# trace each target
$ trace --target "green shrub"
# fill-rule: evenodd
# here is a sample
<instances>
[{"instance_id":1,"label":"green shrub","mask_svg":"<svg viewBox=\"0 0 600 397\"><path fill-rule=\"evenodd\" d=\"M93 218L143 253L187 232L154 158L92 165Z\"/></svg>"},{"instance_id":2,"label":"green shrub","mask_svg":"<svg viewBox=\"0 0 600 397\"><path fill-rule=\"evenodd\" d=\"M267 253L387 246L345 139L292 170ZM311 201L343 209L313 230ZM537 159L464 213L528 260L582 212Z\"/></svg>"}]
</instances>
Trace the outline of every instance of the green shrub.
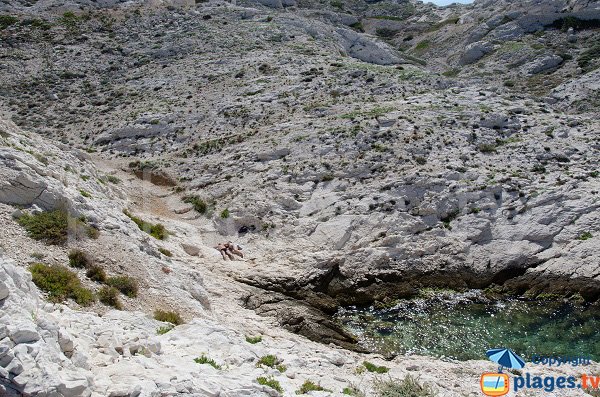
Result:
<instances>
[{"instance_id":1,"label":"green shrub","mask_svg":"<svg viewBox=\"0 0 600 397\"><path fill-rule=\"evenodd\" d=\"M173 255L171 251L167 249L163 248L158 248L158 251L162 254L168 257L172 257Z\"/></svg>"},{"instance_id":2,"label":"green shrub","mask_svg":"<svg viewBox=\"0 0 600 397\"><path fill-rule=\"evenodd\" d=\"M345 395L347 395L357 397L365 397L365 394L361 391L353 387L347 387L343 389L342 393Z\"/></svg>"},{"instance_id":3,"label":"green shrub","mask_svg":"<svg viewBox=\"0 0 600 397\"><path fill-rule=\"evenodd\" d=\"M117 289L123 294L131 298L136 297L138 292L138 284L136 280L131 277L127 276L114 276L106 279L106 284Z\"/></svg>"},{"instance_id":4,"label":"green shrub","mask_svg":"<svg viewBox=\"0 0 600 397\"><path fill-rule=\"evenodd\" d=\"M274 355L268 355L261 357L258 362L257 365L258 366L264 365L268 367L275 368L276 365L280 363L280 360Z\"/></svg>"},{"instance_id":5,"label":"green shrub","mask_svg":"<svg viewBox=\"0 0 600 397\"><path fill-rule=\"evenodd\" d=\"M74 249L70 251L68 256L69 260L69 265L74 268L82 269L87 268L91 266L92 262L86 253L78 249Z\"/></svg>"},{"instance_id":6,"label":"green shrub","mask_svg":"<svg viewBox=\"0 0 600 397\"><path fill-rule=\"evenodd\" d=\"M68 214L64 211L56 210L58 211L43 212L32 215L26 214L18 219L18 223L26 229L30 237L36 240L43 240L50 244L58 245L63 244L67 241L69 225L68 224Z\"/></svg>"},{"instance_id":7,"label":"green shrub","mask_svg":"<svg viewBox=\"0 0 600 397\"><path fill-rule=\"evenodd\" d=\"M306 380L298 391L296 391L296 394L305 394L311 391L325 391L325 389L319 385L314 383L309 380Z\"/></svg>"},{"instance_id":8,"label":"green shrub","mask_svg":"<svg viewBox=\"0 0 600 397\"><path fill-rule=\"evenodd\" d=\"M453 69L451 69L446 71L442 73L443 76L451 78L456 77L460 74L461 70L457 68Z\"/></svg>"},{"instance_id":9,"label":"green shrub","mask_svg":"<svg viewBox=\"0 0 600 397\"><path fill-rule=\"evenodd\" d=\"M107 175L106 177L107 181L114 184L118 184L121 183L120 177L119 179L118 177L111 175Z\"/></svg>"},{"instance_id":10,"label":"green shrub","mask_svg":"<svg viewBox=\"0 0 600 397\"><path fill-rule=\"evenodd\" d=\"M253 336L255 337L250 336L246 336L246 341L251 344L256 344L262 342L262 336Z\"/></svg>"},{"instance_id":11,"label":"green shrub","mask_svg":"<svg viewBox=\"0 0 600 397\"><path fill-rule=\"evenodd\" d=\"M583 241L590 239L593 237L592 233L588 232L585 232L580 235L577 239Z\"/></svg>"},{"instance_id":12,"label":"green shrub","mask_svg":"<svg viewBox=\"0 0 600 397\"><path fill-rule=\"evenodd\" d=\"M114 308L120 310L122 309L122 305L119 299L119 292L115 287L103 286L98 292L99 301L106 305Z\"/></svg>"},{"instance_id":13,"label":"green shrub","mask_svg":"<svg viewBox=\"0 0 600 397\"><path fill-rule=\"evenodd\" d=\"M279 381L276 380L272 377L267 378L265 377L260 377L256 379L259 384L262 385L267 386L279 392L279 393L283 393L283 389L280 384Z\"/></svg>"},{"instance_id":14,"label":"green shrub","mask_svg":"<svg viewBox=\"0 0 600 397\"><path fill-rule=\"evenodd\" d=\"M230 214L229 210L227 208L223 210L220 215L221 218L225 219L229 218Z\"/></svg>"},{"instance_id":15,"label":"green shrub","mask_svg":"<svg viewBox=\"0 0 600 397\"><path fill-rule=\"evenodd\" d=\"M157 329L157 334L159 335L163 335L169 332L174 329L174 326L172 325L168 325L166 326L162 326Z\"/></svg>"},{"instance_id":16,"label":"green shrub","mask_svg":"<svg viewBox=\"0 0 600 397\"><path fill-rule=\"evenodd\" d=\"M207 212L208 206L206 202L199 197L197 196L187 196L183 198L183 202L187 203L192 205L197 212L201 214L205 214Z\"/></svg>"},{"instance_id":17,"label":"green shrub","mask_svg":"<svg viewBox=\"0 0 600 397\"><path fill-rule=\"evenodd\" d=\"M139 229L149 234L153 237L159 240L164 240L168 237L168 233L163 224L153 224L145 221L140 218L133 215L126 210L122 212L131 219L137 225Z\"/></svg>"},{"instance_id":18,"label":"green shrub","mask_svg":"<svg viewBox=\"0 0 600 397\"><path fill-rule=\"evenodd\" d=\"M92 197L91 193L88 192L82 189L81 188L80 193L83 197L89 198L93 198Z\"/></svg>"},{"instance_id":19,"label":"green shrub","mask_svg":"<svg viewBox=\"0 0 600 397\"><path fill-rule=\"evenodd\" d=\"M70 217L66 211L62 210L56 210L52 211L47 211L31 215L27 213L18 219L18 223L26 229L30 238L37 240L42 240L49 244L57 245L61 245L67 242L68 237L72 236L76 239L80 239L86 236L92 238L97 238L99 233L98 230L86 224L85 219L81 218L77 219Z\"/></svg>"},{"instance_id":20,"label":"green shrub","mask_svg":"<svg viewBox=\"0 0 600 397\"><path fill-rule=\"evenodd\" d=\"M382 374L389 372L389 368L388 368L384 366L378 366L374 364L364 360L363 364L367 371Z\"/></svg>"},{"instance_id":21,"label":"green shrub","mask_svg":"<svg viewBox=\"0 0 600 397\"><path fill-rule=\"evenodd\" d=\"M154 313L154 319L158 320L159 321L166 322L170 323L174 325L179 325L184 324L184 322L182 318L177 312L171 311L156 310Z\"/></svg>"},{"instance_id":22,"label":"green shrub","mask_svg":"<svg viewBox=\"0 0 600 397\"><path fill-rule=\"evenodd\" d=\"M420 41L415 47L415 50L419 51L423 51L427 49L431 46L431 42L428 40L422 40L424 41Z\"/></svg>"},{"instance_id":23,"label":"green shrub","mask_svg":"<svg viewBox=\"0 0 600 397\"><path fill-rule=\"evenodd\" d=\"M3 30L10 26L15 24L19 22L19 18L9 15L0 15L0 30Z\"/></svg>"},{"instance_id":24,"label":"green shrub","mask_svg":"<svg viewBox=\"0 0 600 397\"><path fill-rule=\"evenodd\" d=\"M578 66L587 71L592 70L592 64L596 59L600 58L600 44L597 44L589 49L583 52L577 60Z\"/></svg>"},{"instance_id":25,"label":"green shrub","mask_svg":"<svg viewBox=\"0 0 600 397\"><path fill-rule=\"evenodd\" d=\"M91 265L88 269L86 273L86 275L89 279L93 281L102 283L106 282L107 276L103 268L97 265Z\"/></svg>"},{"instance_id":26,"label":"green shrub","mask_svg":"<svg viewBox=\"0 0 600 397\"><path fill-rule=\"evenodd\" d=\"M82 286L80 281L76 274L64 266L56 265L48 265L37 263L31 265L29 269L32 274L32 280L39 289L47 293L49 300L56 303L61 302L69 298L74 300L79 304L83 306L90 305L94 300L93 293Z\"/></svg>"},{"instance_id":27,"label":"green shrub","mask_svg":"<svg viewBox=\"0 0 600 397\"><path fill-rule=\"evenodd\" d=\"M200 364L207 364L218 370L222 369L223 368L212 359L203 354L199 357L193 360L197 363Z\"/></svg>"},{"instance_id":28,"label":"green shrub","mask_svg":"<svg viewBox=\"0 0 600 397\"><path fill-rule=\"evenodd\" d=\"M376 385L379 397L435 397L437 394L431 386L427 385L422 385L415 379L411 375L407 375L402 381L392 380L379 381Z\"/></svg>"},{"instance_id":29,"label":"green shrub","mask_svg":"<svg viewBox=\"0 0 600 397\"><path fill-rule=\"evenodd\" d=\"M483 153L493 153L497 151L496 146L497 145L491 144L481 144L478 146L478 150Z\"/></svg>"}]
</instances>

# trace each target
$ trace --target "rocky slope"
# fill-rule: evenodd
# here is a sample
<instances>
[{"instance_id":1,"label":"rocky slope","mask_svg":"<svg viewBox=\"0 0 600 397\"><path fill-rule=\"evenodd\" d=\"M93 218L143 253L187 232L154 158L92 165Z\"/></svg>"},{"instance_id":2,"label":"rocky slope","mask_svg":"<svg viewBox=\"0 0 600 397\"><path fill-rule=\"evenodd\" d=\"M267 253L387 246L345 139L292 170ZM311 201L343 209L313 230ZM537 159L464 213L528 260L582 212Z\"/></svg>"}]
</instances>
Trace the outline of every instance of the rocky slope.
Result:
<instances>
[{"instance_id":1,"label":"rocky slope","mask_svg":"<svg viewBox=\"0 0 600 397\"><path fill-rule=\"evenodd\" d=\"M598 3L590 1L477 1L474 5L439 8L413 1L347 2L286 1L204 2L197 3L0 2L0 72L3 83L0 87L0 212L3 282L9 292L1 317L8 328L0 337L4 387L33 395L115 395L262 395L274 392L254 381L263 374L277 375L287 396L312 378L337 394L349 384L373 394L373 376L357 376L354 369L366 356L311 342L280 329L277 325L315 340L356 349L354 338L329 318L340 305L365 304L413 296L423 287L479 288L531 296L553 293L594 302L600 297L598 247L600 238L598 161L599 97ZM71 300L66 306L46 304L22 270L33 262L64 265L72 247L84 250L111 275L134 275L141 286L138 298L120 297L127 312L115 312L98 303L83 310ZM52 246L30 239L16 220L21 214L62 208L100 232L97 240L70 236L66 246ZM415 357L424 380L435 383L445 396L477 393L476 374L457 370L462 364ZM149 317L155 309L176 310L189 322L162 336L155 335L159 323ZM233 238L247 249L247 261L223 262L212 245ZM142 232L122 211L165 226L171 235L161 242ZM256 359L271 352L290 364L286 373L256 368ZM225 374L191 360L204 352L227 366ZM395 378L410 372L412 358L396 358L390 365ZM184 198L192 195L206 202L205 214L198 213ZM265 345L248 345L243 336L265 334ZM84 286L97 291L101 286L78 271ZM477 372L484 363L463 364ZM48 385L38 372L48 369Z\"/></svg>"}]
</instances>

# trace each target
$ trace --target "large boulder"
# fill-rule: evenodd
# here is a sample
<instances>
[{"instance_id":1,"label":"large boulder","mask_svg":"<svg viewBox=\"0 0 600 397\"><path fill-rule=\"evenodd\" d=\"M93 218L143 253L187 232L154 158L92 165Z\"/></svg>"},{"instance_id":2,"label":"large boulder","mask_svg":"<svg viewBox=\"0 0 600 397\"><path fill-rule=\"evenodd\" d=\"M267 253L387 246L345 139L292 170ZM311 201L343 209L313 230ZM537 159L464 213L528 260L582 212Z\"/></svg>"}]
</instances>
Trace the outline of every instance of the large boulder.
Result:
<instances>
[{"instance_id":1,"label":"large boulder","mask_svg":"<svg viewBox=\"0 0 600 397\"><path fill-rule=\"evenodd\" d=\"M493 51L494 47L490 42L480 41L467 45L464 52L461 57L460 61L461 65L466 65L474 63Z\"/></svg>"},{"instance_id":2,"label":"large boulder","mask_svg":"<svg viewBox=\"0 0 600 397\"><path fill-rule=\"evenodd\" d=\"M365 62L381 65L399 64L401 60L394 52L391 48L384 44L371 39L354 31L347 29L341 28L336 30L340 38L340 43L349 56L356 58Z\"/></svg>"},{"instance_id":3,"label":"large boulder","mask_svg":"<svg viewBox=\"0 0 600 397\"><path fill-rule=\"evenodd\" d=\"M538 74L543 72L557 67L561 65L564 60L560 56L556 55L548 55L541 58L539 58L528 64L524 66L527 74L531 75Z\"/></svg>"}]
</instances>

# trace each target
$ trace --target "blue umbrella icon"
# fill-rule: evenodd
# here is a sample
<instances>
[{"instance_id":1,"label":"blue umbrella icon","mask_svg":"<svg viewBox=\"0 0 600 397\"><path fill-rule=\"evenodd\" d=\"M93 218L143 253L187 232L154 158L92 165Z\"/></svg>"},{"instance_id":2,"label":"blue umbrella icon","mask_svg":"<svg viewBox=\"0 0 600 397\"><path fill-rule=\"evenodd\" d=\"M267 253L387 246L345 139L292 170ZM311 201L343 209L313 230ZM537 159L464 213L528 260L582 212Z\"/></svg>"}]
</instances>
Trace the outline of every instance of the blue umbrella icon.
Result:
<instances>
[{"instance_id":1,"label":"blue umbrella icon","mask_svg":"<svg viewBox=\"0 0 600 397\"><path fill-rule=\"evenodd\" d=\"M492 361L498 363L500 366L499 372L502 372L502 368L504 367L512 369L522 369L525 365L525 361L518 356L512 351L509 349L500 348L502 349L491 349L486 352L487 357Z\"/></svg>"}]
</instances>

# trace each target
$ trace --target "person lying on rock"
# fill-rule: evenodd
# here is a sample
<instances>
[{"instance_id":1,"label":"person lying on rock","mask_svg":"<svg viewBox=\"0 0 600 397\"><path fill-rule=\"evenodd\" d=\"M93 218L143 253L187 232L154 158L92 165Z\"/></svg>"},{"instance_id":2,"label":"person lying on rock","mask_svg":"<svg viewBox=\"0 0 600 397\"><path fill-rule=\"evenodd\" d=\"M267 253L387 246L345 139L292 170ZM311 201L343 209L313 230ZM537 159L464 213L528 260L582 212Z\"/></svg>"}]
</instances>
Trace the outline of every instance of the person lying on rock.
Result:
<instances>
[{"instance_id":1,"label":"person lying on rock","mask_svg":"<svg viewBox=\"0 0 600 397\"><path fill-rule=\"evenodd\" d=\"M230 254L234 254L242 258L244 258L244 255L242 251L242 247L241 246L230 241L225 244L226 248L227 247Z\"/></svg>"},{"instance_id":2,"label":"person lying on rock","mask_svg":"<svg viewBox=\"0 0 600 397\"><path fill-rule=\"evenodd\" d=\"M219 243L215 248L220 252L224 260L227 260L228 257L231 261L235 260L234 256L229 252L229 248L227 244L228 243Z\"/></svg>"}]
</instances>

